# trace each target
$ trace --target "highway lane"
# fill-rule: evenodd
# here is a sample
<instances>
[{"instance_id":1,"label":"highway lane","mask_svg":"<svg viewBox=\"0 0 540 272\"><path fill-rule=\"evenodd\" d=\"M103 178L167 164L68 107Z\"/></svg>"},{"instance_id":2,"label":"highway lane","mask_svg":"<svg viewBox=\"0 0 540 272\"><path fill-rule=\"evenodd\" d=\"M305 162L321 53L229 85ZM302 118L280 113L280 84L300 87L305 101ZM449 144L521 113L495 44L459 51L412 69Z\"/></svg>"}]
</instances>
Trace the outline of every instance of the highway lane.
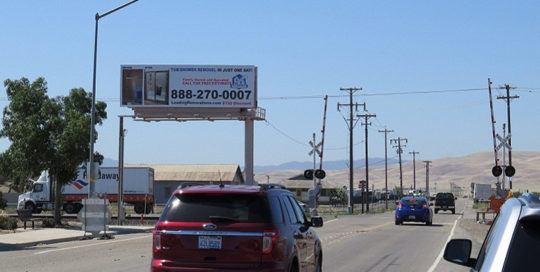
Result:
<instances>
[{"instance_id":1,"label":"highway lane","mask_svg":"<svg viewBox=\"0 0 540 272\"><path fill-rule=\"evenodd\" d=\"M393 212L388 212L383 214L340 217L336 220L328 221L324 227L316 231L323 243L323 270L336 272L341 271L363 271L367 272L378 271L428 271L431 267L432 271L437 271L437 265L436 261L450 234L459 216L459 212L454 215L448 212L443 212L434 215L434 221L432 227L419 223L406 223L397 227L394 223ZM461 267L455 266L455 271L465 271ZM458 211L462 210L458 201ZM447 262L443 260L439 262Z\"/></svg>"},{"instance_id":2,"label":"highway lane","mask_svg":"<svg viewBox=\"0 0 540 272\"><path fill-rule=\"evenodd\" d=\"M454 223L459 216L448 213L435 215L433 227L417 223L411 223L398 226L394 225L393 211L382 214L351 216L341 216L336 219L326 220L324 227L316 229L318 234L323 243L324 260L323 270L333 272L344 271L426 271L433 266L451 231ZM151 233L118 235L115 239L104 241L97 240L77 241L48 245L40 245L20 250L0 252L0 271L37 271L42 272L55 271L92 271L149 271L152 239ZM451 271L468 271L458 266L450 266ZM441 260L443 266L446 261Z\"/></svg>"}]
</instances>

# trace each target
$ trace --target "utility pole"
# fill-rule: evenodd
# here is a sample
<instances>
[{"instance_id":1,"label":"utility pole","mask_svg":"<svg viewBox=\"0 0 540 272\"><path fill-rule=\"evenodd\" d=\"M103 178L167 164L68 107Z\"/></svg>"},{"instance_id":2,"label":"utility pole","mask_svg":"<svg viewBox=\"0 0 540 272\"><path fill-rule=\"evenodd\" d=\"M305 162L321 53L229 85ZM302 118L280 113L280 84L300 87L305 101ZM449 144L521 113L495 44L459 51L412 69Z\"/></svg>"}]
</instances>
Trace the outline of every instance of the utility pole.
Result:
<instances>
[{"instance_id":1,"label":"utility pole","mask_svg":"<svg viewBox=\"0 0 540 272\"><path fill-rule=\"evenodd\" d=\"M426 165L425 164L426 170L426 196L429 200L430 195L429 190L429 167L431 162L432 164L432 161L423 161Z\"/></svg>"},{"instance_id":2,"label":"utility pole","mask_svg":"<svg viewBox=\"0 0 540 272\"><path fill-rule=\"evenodd\" d=\"M386 128L383 130L378 130L378 132L384 132L385 136L385 208L388 209L388 179L387 170L388 166L387 161L387 142L388 144L387 137L387 133L391 132L395 132L392 130L387 130Z\"/></svg>"},{"instance_id":3,"label":"utility pole","mask_svg":"<svg viewBox=\"0 0 540 272\"><path fill-rule=\"evenodd\" d=\"M419 152L415 152L413 149L413 152L410 152L408 153L413 155L413 188L416 192L416 173L415 168L416 170L415 165L415 155L418 154L419 154Z\"/></svg>"},{"instance_id":4,"label":"utility pole","mask_svg":"<svg viewBox=\"0 0 540 272\"><path fill-rule=\"evenodd\" d=\"M353 195L353 187L354 189L353 180L353 129L355 125L354 121L355 121L353 113L353 106L355 109L355 111L358 111L358 106L363 105L365 111L365 104L353 103L353 93L359 90L362 90L362 88L340 88L341 91L345 91L349 92L349 104L342 104L338 103L337 107L339 112L341 106L345 106L349 107L350 112L350 116L348 125L349 131L349 170L350 174L349 181L350 181L349 186L349 203L348 212L352 214L354 210Z\"/></svg>"},{"instance_id":5,"label":"utility pole","mask_svg":"<svg viewBox=\"0 0 540 272\"><path fill-rule=\"evenodd\" d=\"M368 172L369 174L368 167L368 126L372 124L368 122L368 118L372 117L376 117L376 115L374 114L360 114L362 115L357 115L357 117L365 119L365 123L360 123L365 126L365 166L366 186L366 194L365 198L366 202L366 213L369 213L369 203L368 199L369 193L369 179ZM373 190L372 193L373 195Z\"/></svg>"},{"instance_id":6,"label":"utility pole","mask_svg":"<svg viewBox=\"0 0 540 272\"><path fill-rule=\"evenodd\" d=\"M398 143L396 144L398 145L393 147L397 147L397 152L399 156L399 160L400 176L400 188L399 197L400 199L403 195L403 186L402 163L402 159L401 155L403 152L402 147L404 147L407 145L401 145L401 141L405 141L407 144L407 139L398 137L397 139L391 139L390 142L393 143L391 142Z\"/></svg>"},{"instance_id":7,"label":"utility pole","mask_svg":"<svg viewBox=\"0 0 540 272\"><path fill-rule=\"evenodd\" d=\"M503 145L503 174L502 172L503 177L502 188L505 193L505 195L507 194L506 189L506 175L505 171L507 167L506 160L506 147L507 146ZM506 124L504 123L502 124L503 132L503 138L507 137L506 136Z\"/></svg>"},{"instance_id":8,"label":"utility pole","mask_svg":"<svg viewBox=\"0 0 540 272\"><path fill-rule=\"evenodd\" d=\"M507 117L508 131L508 135L510 135L508 140L508 144L510 147L508 152L509 166L513 168L512 164L511 137L512 134L511 129L511 124L510 119L511 121L510 112L510 105L511 99L519 98L519 96L518 95L510 96L510 89L515 89L515 87L511 87L511 86L507 84L506 83L504 87L500 87L500 89L506 89L506 96L498 96L497 99L502 99L506 100L507 104ZM509 181L509 189L512 189L512 183L513 182Z\"/></svg>"}]
</instances>

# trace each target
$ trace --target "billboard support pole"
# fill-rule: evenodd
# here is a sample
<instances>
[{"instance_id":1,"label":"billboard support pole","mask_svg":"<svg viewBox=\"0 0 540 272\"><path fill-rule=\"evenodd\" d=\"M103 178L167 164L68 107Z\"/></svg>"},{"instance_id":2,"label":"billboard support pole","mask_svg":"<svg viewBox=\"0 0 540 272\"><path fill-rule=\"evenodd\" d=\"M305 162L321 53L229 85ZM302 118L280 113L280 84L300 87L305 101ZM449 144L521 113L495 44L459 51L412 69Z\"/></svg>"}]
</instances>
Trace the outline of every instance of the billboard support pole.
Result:
<instances>
[{"instance_id":1,"label":"billboard support pole","mask_svg":"<svg viewBox=\"0 0 540 272\"><path fill-rule=\"evenodd\" d=\"M244 168L245 174L245 183L249 185L254 185L254 171L253 167L254 161L254 121L251 117L245 120L245 164Z\"/></svg>"}]
</instances>

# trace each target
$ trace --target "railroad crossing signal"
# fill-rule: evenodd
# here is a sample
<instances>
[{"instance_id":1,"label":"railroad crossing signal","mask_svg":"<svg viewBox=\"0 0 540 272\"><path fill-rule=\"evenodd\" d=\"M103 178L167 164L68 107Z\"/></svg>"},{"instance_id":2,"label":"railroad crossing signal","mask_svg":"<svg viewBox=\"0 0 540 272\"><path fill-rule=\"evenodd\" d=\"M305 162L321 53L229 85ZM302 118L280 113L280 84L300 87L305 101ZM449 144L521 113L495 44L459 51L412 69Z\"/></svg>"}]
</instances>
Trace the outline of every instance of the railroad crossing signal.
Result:
<instances>
[{"instance_id":1,"label":"railroad crossing signal","mask_svg":"<svg viewBox=\"0 0 540 272\"><path fill-rule=\"evenodd\" d=\"M322 142L320 142L316 145L314 147L314 145L313 141L309 141L309 143L312 148L312 150L308 153L310 156L313 155L314 150L320 157L321 153L319 149L322 145Z\"/></svg>"},{"instance_id":2,"label":"railroad crossing signal","mask_svg":"<svg viewBox=\"0 0 540 272\"><path fill-rule=\"evenodd\" d=\"M511 138L511 134L509 134L505 137L503 137L498 134L496 136L499 141L500 141L499 145L497 145L496 149L497 151L504 147L508 149L509 151L513 150L509 142ZM507 177L511 177L515 175L515 169L511 164L510 166L506 166L504 170L505 174ZM500 176L501 175L503 170L500 166L496 166L492 168L492 174L496 177Z\"/></svg>"},{"instance_id":3,"label":"railroad crossing signal","mask_svg":"<svg viewBox=\"0 0 540 272\"><path fill-rule=\"evenodd\" d=\"M507 166L505 169L505 173L507 177L511 177L514 176L515 172L515 168L512 166Z\"/></svg>"},{"instance_id":4,"label":"railroad crossing signal","mask_svg":"<svg viewBox=\"0 0 540 272\"><path fill-rule=\"evenodd\" d=\"M509 150L511 151L512 149L509 143L509 141L511 138L511 134L509 134L505 137L504 138L498 134L496 136L498 140L499 138L500 143L496 148L496 150L499 150L504 146Z\"/></svg>"},{"instance_id":5,"label":"railroad crossing signal","mask_svg":"<svg viewBox=\"0 0 540 272\"><path fill-rule=\"evenodd\" d=\"M497 165L498 166L494 166L492 169L492 172L493 176L498 177L501 175L503 170L502 171L502 167Z\"/></svg>"},{"instance_id":6,"label":"railroad crossing signal","mask_svg":"<svg viewBox=\"0 0 540 272\"><path fill-rule=\"evenodd\" d=\"M326 174L324 170L318 169L313 172L313 169L308 169L304 171L304 178L309 179L309 180L313 179L313 175L315 175L316 178L320 179L324 179L326 176Z\"/></svg>"},{"instance_id":7,"label":"railroad crossing signal","mask_svg":"<svg viewBox=\"0 0 540 272\"><path fill-rule=\"evenodd\" d=\"M315 169L308 169L304 171L304 177L307 179L313 179L314 175L317 179L324 179L326 175L325 171L321 169L313 170ZM314 139L313 141L309 141L309 143L312 148L312 150L308 153L310 156L314 155L314 151L320 158L321 156L321 151L318 149L322 146L322 142L319 142L319 143L315 145L314 140L315 142L315 134L313 134ZM315 164L315 156L314 158L314 166Z\"/></svg>"}]
</instances>

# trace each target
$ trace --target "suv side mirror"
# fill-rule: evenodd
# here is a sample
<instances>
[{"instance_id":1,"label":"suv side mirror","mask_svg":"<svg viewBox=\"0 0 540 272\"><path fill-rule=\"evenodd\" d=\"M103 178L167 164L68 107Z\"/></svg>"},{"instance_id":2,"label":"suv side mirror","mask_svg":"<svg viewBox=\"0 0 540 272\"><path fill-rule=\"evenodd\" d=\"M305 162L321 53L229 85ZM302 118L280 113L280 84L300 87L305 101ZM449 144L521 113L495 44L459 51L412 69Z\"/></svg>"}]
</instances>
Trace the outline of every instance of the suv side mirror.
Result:
<instances>
[{"instance_id":1,"label":"suv side mirror","mask_svg":"<svg viewBox=\"0 0 540 272\"><path fill-rule=\"evenodd\" d=\"M322 217L318 216L314 216L312 217L311 218L311 226L316 227L322 227L323 225L323 221Z\"/></svg>"},{"instance_id":2,"label":"suv side mirror","mask_svg":"<svg viewBox=\"0 0 540 272\"><path fill-rule=\"evenodd\" d=\"M472 244L471 240L465 239L451 239L447 244L443 255L444 259L450 262L469 267L474 267L476 263L476 259L471 259L470 256L471 252Z\"/></svg>"}]
</instances>

